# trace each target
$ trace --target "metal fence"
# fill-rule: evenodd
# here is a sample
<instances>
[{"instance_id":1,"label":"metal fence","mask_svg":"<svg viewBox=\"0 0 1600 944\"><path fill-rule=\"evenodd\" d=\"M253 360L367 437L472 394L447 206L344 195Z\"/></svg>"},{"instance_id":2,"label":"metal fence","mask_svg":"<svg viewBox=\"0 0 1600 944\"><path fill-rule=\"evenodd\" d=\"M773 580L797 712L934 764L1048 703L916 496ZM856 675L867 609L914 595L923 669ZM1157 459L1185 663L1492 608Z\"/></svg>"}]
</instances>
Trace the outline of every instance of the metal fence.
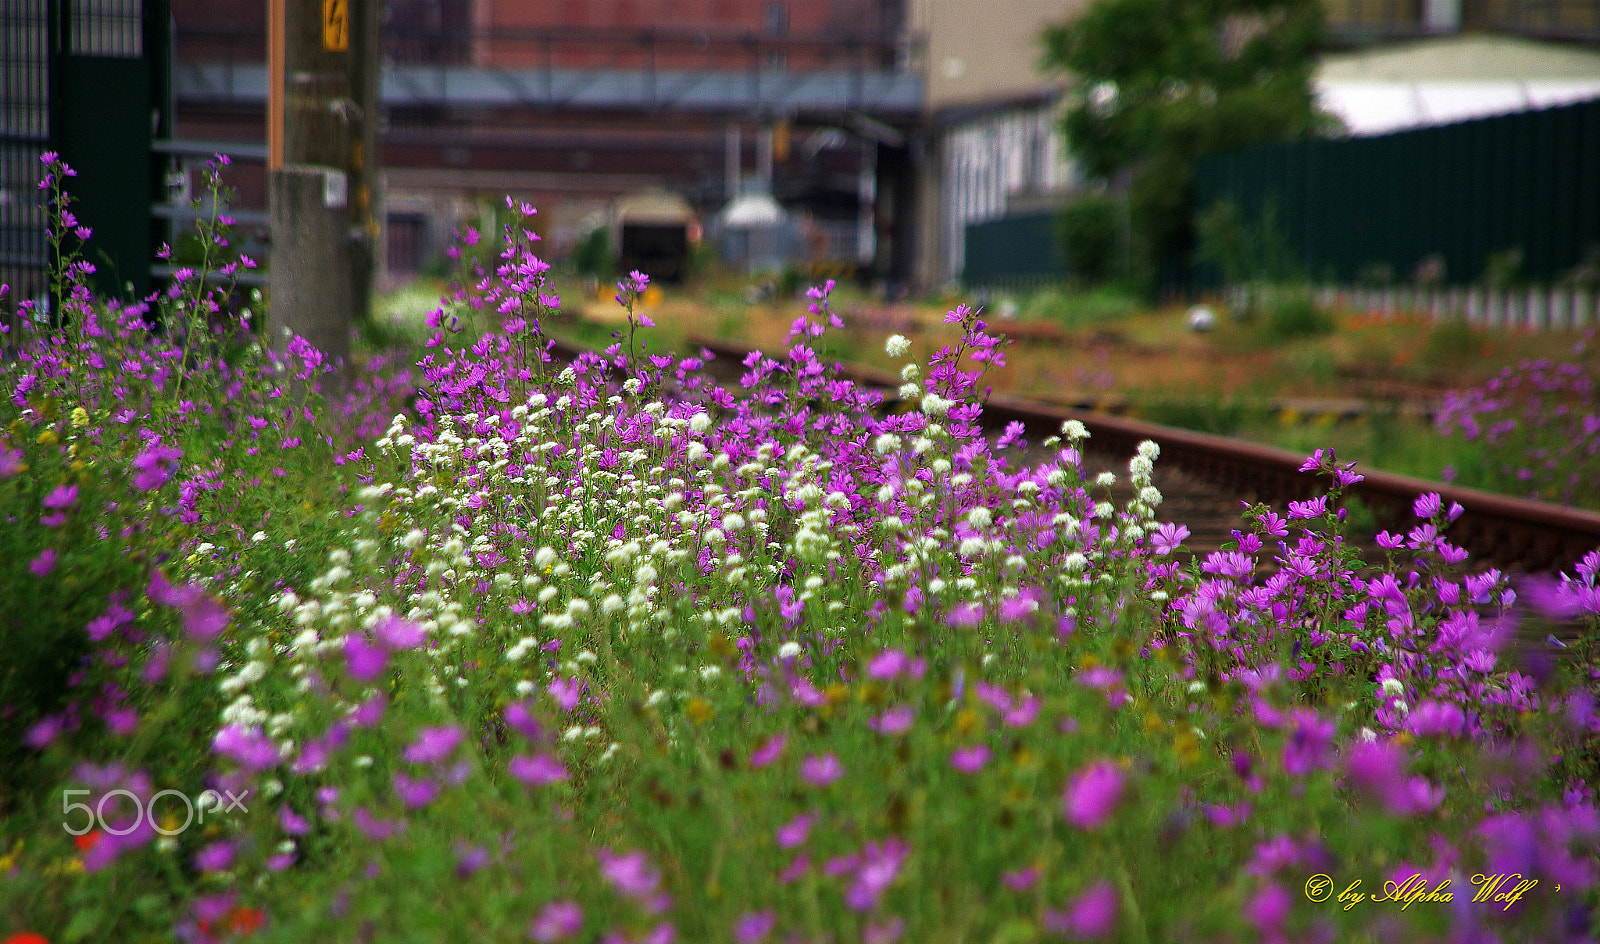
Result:
<instances>
[{"instance_id":1,"label":"metal fence","mask_svg":"<svg viewBox=\"0 0 1600 944\"><path fill-rule=\"evenodd\" d=\"M6 296L0 299L0 313L14 311L19 301L35 298L44 292L45 247L44 202L38 189L40 153L48 148L51 133L50 108L52 22L46 0L6 0L0 13L0 283L9 287Z\"/></svg>"},{"instance_id":2,"label":"metal fence","mask_svg":"<svg viewBox=\"0 0 1600 944\"><path fill-rule=\"evenodd\" d=\"M1236 203L1246 219L1274 218L1282 247L1312 281L1351 284L1383 274L1392 280L1463 286L1483 281L1553 283L1582 279L1600 246L1600 99L1573 105L1368 138L1263 145L1201 159L1197 165L1196 210L1202 213L1224 199Z\"/></svg>"},{"instance_id":3,"label":"metal fence","mask_svg":"<svg viewBox=\"0 0 1600 944\"><path fill-rule=\"evenodd\" d=\"M1055 214L1052 210L1008 216L984 222L967 224L965 228L965 260L960 279L965 286L1018 289L1062 282L1068 277L1068 266L1055 235Z\"/></svg>"},{"instance_id":4,"label":"metal fence","mask_svg":"<svg viewBox=\"0 0 1600 944\"><path fill-rule=\"evenodd\" d=\"M71 182L75 214L95 232L85 256L97 266L96 287L105 293L142 295L149 291L155 242L165 234L164 223L152 217L151 202L164 188L164 165L152 159L152 140L171 129L171 109L167 63L170 28L167 0L3 0L0 4L0 283L9 286L0 311L13 312L23 300L43 300L47 291L46 194L39 190L42 152L57 151L79 174Z\"/></svg>"}]
</instances>

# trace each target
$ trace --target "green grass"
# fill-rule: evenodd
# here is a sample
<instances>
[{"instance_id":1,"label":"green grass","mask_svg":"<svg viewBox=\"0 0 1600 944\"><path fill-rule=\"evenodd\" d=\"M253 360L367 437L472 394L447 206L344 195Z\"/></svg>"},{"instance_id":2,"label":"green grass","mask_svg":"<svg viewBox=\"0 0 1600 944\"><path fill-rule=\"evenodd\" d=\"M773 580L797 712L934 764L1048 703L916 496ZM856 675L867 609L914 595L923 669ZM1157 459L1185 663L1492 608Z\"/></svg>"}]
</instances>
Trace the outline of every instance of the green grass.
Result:
<instances>
[{"instance_id":1,"label":"green grass","mask_svg":"<svg viewBox=\"0 0 1600 944\"><path fill-rule=\"evenodd\" d=\"M1148 305L1138 297L1113 286L1084 291L1069 291L1058 289L1044 289L1022 300L1019 306L1022 317L1054 321L1069 330L1079 330L1125 319L1148 309Z\"/></svg>"}]
</instances>

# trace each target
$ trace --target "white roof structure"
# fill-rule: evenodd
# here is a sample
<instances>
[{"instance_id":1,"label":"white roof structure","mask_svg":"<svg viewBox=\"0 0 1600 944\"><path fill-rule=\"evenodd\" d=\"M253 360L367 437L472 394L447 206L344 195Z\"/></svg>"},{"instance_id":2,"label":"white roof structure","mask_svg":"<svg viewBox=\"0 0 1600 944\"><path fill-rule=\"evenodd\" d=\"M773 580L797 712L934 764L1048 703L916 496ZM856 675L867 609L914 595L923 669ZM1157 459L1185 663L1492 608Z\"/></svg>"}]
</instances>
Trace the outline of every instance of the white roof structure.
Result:
<instances>
[{"instance_id":1,"label":"white roof structure","mask_svg":"<svg viewBox=\"0 0 1600 944\"><path fill-rule=\"evenodd\" d=\"M694 219L693 209L685 198L678 194L659 190L649 190L626 195L616 200L615 211L617 219L624 224L647 225L671 225L688 223Z\"/></svg>"},{"instance_id":2,"label":"white roof structure","mask_svg":"<svg viewBox=\"0 0 1600 944\"><path fill-rule=\"evenodd\" d=\"M1600 53L1508 37L1458 36L1420 41L1416 43L1327 57L1318 71L1315 90L1322 108L1341 119L1353 136L1366 136L1568 104L1600 97Z\"/></svg>"},{"instance_id":3,"label":"white roof structure","mask_svg":"<svg viewBox=\"0 0 1600 944\"><path fill-rule=\"evenodd\" d=\"M719 221L726 228L752 228L778 225L786 221L787 215L780 205L769 193L749 193L740 196L729 203L719 214Z\"/></svg>"}]
</instances>

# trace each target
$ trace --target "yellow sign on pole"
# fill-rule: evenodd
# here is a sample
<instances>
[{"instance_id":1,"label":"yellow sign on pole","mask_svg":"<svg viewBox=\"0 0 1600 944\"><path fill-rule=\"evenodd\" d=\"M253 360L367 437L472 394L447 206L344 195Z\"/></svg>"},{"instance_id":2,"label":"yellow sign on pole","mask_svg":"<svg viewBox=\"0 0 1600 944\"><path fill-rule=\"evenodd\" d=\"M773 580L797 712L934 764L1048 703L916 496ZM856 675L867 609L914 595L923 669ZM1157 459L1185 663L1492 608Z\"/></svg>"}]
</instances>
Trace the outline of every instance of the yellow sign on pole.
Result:
<instances>
[{"instance_id":1,"label":"yellow sign on pole","mask_svg":"<svg viewBox=\"0 0 1600 944\"><path fill-rule=\"evenodd\" d=\"M324 50L328 52L347 52L349 44L349 0L323 0L322 29L322 42Z\"/></svg>"}]
</instances>

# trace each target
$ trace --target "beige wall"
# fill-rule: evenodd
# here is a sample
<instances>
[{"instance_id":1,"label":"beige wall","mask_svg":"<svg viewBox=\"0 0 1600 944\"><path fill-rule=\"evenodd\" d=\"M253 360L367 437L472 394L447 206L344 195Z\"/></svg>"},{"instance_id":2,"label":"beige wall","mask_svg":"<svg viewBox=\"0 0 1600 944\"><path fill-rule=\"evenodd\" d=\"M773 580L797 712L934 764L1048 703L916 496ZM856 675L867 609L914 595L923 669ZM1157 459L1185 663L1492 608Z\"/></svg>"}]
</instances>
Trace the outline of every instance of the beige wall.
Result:
<instances>
[{"instance_id":1,"label":"beige wall","mask_svg":"<svg viewBox=\"0 0 1600 944\"><path fill-rule=\"evenodd\" d=\"M927 108L934 110L952 105L1011 99L1066 84L1063 76L1044 76L1037 67L1043 49L1037 38L1046 25L1067 20L1086 6L1088 0L909 0L912 27L926 38Z\"/></svg>"}]
</instances>

